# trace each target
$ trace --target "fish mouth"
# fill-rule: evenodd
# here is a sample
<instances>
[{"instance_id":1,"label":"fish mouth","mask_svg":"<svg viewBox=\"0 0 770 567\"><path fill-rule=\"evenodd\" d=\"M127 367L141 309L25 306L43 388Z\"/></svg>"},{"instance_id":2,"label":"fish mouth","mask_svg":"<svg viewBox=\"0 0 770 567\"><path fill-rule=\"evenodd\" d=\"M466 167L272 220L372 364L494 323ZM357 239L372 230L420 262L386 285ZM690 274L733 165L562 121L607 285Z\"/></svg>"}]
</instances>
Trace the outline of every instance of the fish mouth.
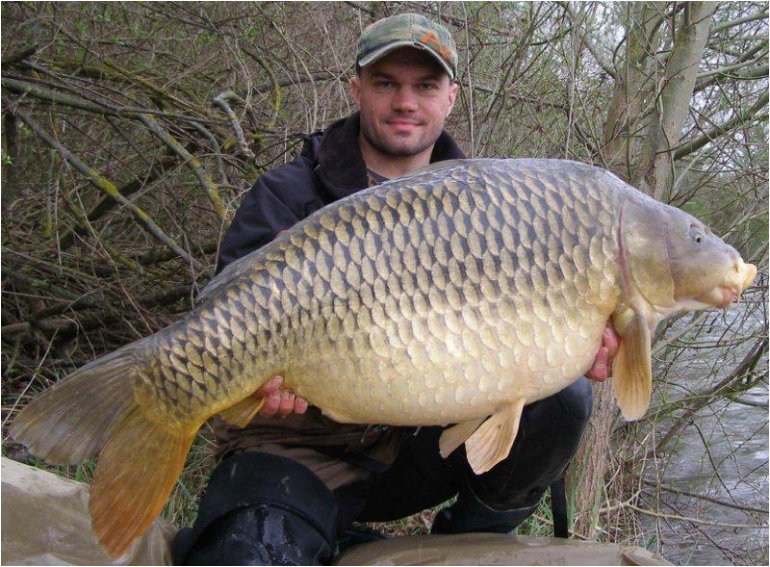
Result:
<instances>
[{"instance_id":1,"label":"fish mouth","mask_svg":"<svg viewBox=\"0 0 770 567\"><path fill-rule=\"evenodd\" d=\"M739 301L741 293L736 287L725 287L723 286L717 289L721 292L722 299L718 306L722 308L727 308L731 304Z\"/></svg>"},{"instance_id":2,"label":"fish mouth","mask_svg":"<svg viewBox=\"0 0 770 567\"><path fill-rule=\"evenodd\" d=\"M753 282L757 271L756 267L752 264L747 264L740 260L723 283L717 286L709 292L698 298L699 300L717 307L726 308L733 303L739 302L742 294Z\"/></svg>"}]
</instances>

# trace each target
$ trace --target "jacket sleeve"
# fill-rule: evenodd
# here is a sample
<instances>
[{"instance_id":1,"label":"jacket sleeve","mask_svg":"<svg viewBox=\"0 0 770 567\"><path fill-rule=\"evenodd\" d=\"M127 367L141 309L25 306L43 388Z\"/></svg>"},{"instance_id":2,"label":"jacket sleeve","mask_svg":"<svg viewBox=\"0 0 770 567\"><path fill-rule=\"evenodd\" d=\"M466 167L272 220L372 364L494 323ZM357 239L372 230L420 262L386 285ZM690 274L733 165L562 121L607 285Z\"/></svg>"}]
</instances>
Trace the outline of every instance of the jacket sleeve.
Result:
<instances>
[{"instance_id":1,"label":"jacket sleeve","mask_svg":"<svg viewBox=\"0 0 770 567\"><path fill-rule=\"evenodd\" d=\"M245 196L235 215L233 220L223 239L217 265L217 273L233 261L272 241L279 232L292 226L322 206L314 188L314 176L309 160L300 158L263 175L258 180Z\"/></svg>"}]
</instances>

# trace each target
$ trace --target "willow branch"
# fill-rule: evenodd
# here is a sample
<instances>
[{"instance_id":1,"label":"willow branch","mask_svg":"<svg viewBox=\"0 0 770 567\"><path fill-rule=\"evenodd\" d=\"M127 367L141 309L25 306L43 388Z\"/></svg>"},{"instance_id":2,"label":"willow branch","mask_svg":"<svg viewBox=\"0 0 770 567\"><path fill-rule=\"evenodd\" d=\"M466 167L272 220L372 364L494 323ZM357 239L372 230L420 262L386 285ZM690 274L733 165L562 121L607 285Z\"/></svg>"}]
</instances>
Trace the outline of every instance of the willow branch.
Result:
<instances>
[{"instance_id":1,"label":"willow branch","mask_svg":"<svg viewBox=\"0 0 770 567\"><path fill-rule=\"evenodd\" d=\"M767 78L769 69L768 65L757 66L746 69L739 74L733 72L737 70L748 66L756 61L749 61L749 62L737 64L719 69L705 75L703 79L699 79L694 90L698 92L716 83L721 79L729 79L733 81L754 80Z\"/></svg>"},{"instance_id":2,"label":"willow branch","mask_svg":"<svg viewBox=\"0 0 770 567\"><path fill-rule=\"evenodd\" d=\"M617 72L612 66L599 52L597 48L579 24L578 18L569 2L558 2L558 5L564 9L573 25L577 31L581 42L588 50L591 54L596 62L602 69L606 73L613 79L617 81Z\"/></svg>"},{"instance_id":3,"label":"willow branch","mask_svg":"<svg viewBox=\"0 0 770 567\"><path fill-rule=\"evenodd\" d=\"M747 23L758 20L766 19L768 16L768 11L766 7L762 12L741 18L721 23L712 27L710 35L713 36L727 29Z\"/></svg>"},{"instance_id":4,"label":"willow branch","mask_svg":"<svg viewBox=\"0 0 770 567\"><path fill-rule=\"evenodd\" d=\"M191 104L181 100L165 91L165 90L138 76L135 73L123 68L116 64L108 60L104 59L102 62L106 67L122 75L153 93L171 101L177 105L193 112L197 114L201 114L201 109Z\"/></svg>"},{"instance_id":5,"label":"willow branch","mask_svg":"<svg viewBox=\"0 0 770 567\"><path fill-rule=\"evenodd\" d=\"M226 185L230 183L226 173L219 143L213 133L197 121L191 121L190 124L207 139L210 144L217 166L220 178L220 185Z\"/></svg>"},{"instance_id":6,"label":"willow branch","mask_svg":"<svg viewBox=\"0 0 770 567\"><path fill-rule=\"evenodd\" d=\"M240 151L250 159L254 159L255 155L248 146L244 133L239 120L237 116L228 103L228 99L233 99L242 102L241 98L230 91L225 91L214 98L213 103L224 111L232 127Z\"/></svg>"},{"instance_id":7,"label":"willow branch","mask_svg":"<svg viewBox=\"0 0 770 567\"><path fill-rule=\"evenodd\" d=\"M136 221L158 240L167 246L197 269L204 270L203 266L193 258L159 227L144 210L120 193L115 185L76 157L42 128L29 116L9 104L7 110L21 120L40 138L47 144L58 152L63 159L83 175L89 183L130 210Z\"/></svg>"},{"instance_id":8,"label":"willow branch","mask_svg":"<svg viewBox=\"0 0 770 567\"><path fill-rule=\"evenodd\" d=\"M18 94L31 96L40 100L101 114L108 114L117 115L121 113L118 110L102 105L87 101L83 99L27 82L5 77L3 77L1 83L3 88Z\"/></svg>"},{"instance_id":9,"label":"willow branch","mask_svg":"<svg viewBox=\"0 0 770 567\"><path fill-rule=\"evenodd\" d=\"M187 122L197 121L202 122L211 122L206 118L192 118L188 115L136 106L118 106L100 101L99 102L83 98L76 95L66 93L64 89L70 88L62 84L55 87L60 90L50 88L27 81L9 77L2 77L2 88L20 95L24 95L53 104L70 107L97 114L134 118L143 114L162 117L172 120L177 120Z\"/></svg>"},{"instance_id":10,"label":"willow branch","mask_svg":"<svg viewBox=\"0 0 770 567\"><path fill-rule=\"evenodd\" d=\"M153 133L179 156L192 170L212 204L215 212L219 219L223 220L225 216L225 210L217 187L199 160L189 152L164 128L155 120L148 115L142 114L139 118Z\"/></svg>"},{"instance_id":11,"label":"willow branch","mask_svg":"<svg viewBox=\"0 0 770 567\"><path fill-rule=\"evenodd\" d=\"M768 105L768 95L766 91L753 106L745 111L735 115L735 116L721 125L717 125L690 142L682 145L674 152L674 159L678 160L698 150L707 144L712 142L731 131L733 129L749 121L762 116L758 112Z\"/></svg>"},{"instance_id":12,"label":"willow branch","mask_svg":"<svg viewBox=\"0 0 770 567\"><path fill-rule=\"evenodd\" d=\"M673 493L682 495L693 498L710 502L718 505L735 509L747 512L753 512L767 515L769 510L746 506L728 502L703 494L696 493L660 484L658 482L642 479L643 484L654 488Z\"/></svg>"},{"instance_id":13,"label":"willow branch","mask_svg":"<svg viewBox=\"0 0 770 567\"><path fill-rule=\"evenodd\" d=\"M2 58L1 66L9 66L20 62L34 54L40 49L40 44L31 44Z\"/></svg>"},{"instance_id":14,"label":"willow branch","mask_svg":"<svg viewBox=\"0 0 770 567\"><path fill-rule=\"evenodd\" d=\"M108 309L103 309L88 315L82 314L75 318L46 316L30 321L24 321L3 325L0 329L0 333L7 336L23 334L28 334L36 330L51 332L56 331L73 332L78 329L87 330L103 327L107 324L120 320L122 316L116 310ZM139 302L143 307L170 306L184 298L189 297L191 288L189 285L181 285L164 291L141 298ZM73 304L66 307L73 309L90 307L83 304ZM56 315L65 309L49 309L47 315Z\"/></svg>"},{"instance_id":15,"label":"willow branch","mask_svg":"<svg viewBox=\"0 0 770 567\"><path fill-rule=\"evenodd\" d=\"M648 451L646 457L650 458L655 454L661 453L672 438L676 437L690 422L695 413L712 402L715 396L729 387L743 376L749 369L754 368L768 348L768 341L766 338L757 341L755 345L731 373L710 390L697 398L695 402L685 411L684 415L677 417L675 424L670 429L660 440L654 448ZM655 420L654 416L648 416L647 419Z\"/></svg>"},{"instance_id":16,"label":"willow branch","mask_svg":"<svg viewBox=\"0 0 770 567\"><path fill-rule=\"evenodd\" d=\"M242 45L241 50L250 57L268 74L269 82L273 92L273 115L267 127L274 128L282 103L282 92L281 88L286 85L277 80L272 68L257 52ZM314 80L318 80L322 77L316 72L314 75ZM259 92L265 88L259 85L254 89Z\"/></svg>"},{"instance_id":17,"label":"willow branch","mask_svg":"<svg viewBox=\"0 0 770 567\"><path fill-rule=\"evenodd\" d=\"M667 514L644 509L632 504L627 504L624 507L648 516L669 520L675 520L710 526L738 529L763 529L765 526L758 524L738 524L707 520L674 514Z\"/></svg>"}]
</instances>

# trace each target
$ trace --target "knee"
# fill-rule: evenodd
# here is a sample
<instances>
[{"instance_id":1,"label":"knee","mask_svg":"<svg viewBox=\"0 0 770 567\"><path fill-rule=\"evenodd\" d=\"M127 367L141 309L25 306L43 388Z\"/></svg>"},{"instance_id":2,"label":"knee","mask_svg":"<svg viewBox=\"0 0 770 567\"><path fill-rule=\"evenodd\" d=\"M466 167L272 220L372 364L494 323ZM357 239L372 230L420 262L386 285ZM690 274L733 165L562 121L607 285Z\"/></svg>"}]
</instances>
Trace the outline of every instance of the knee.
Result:
<instances>
[{"instance_id":1,"label":"knee","mask_svg":"<svg viewBox=\"0 0 770 567\"><path fill-rule=\"evenodd\" d=\"M488 506L501 510L523 509L535 506L549 485L561 476L577 450L592 409L592 388L587 378L581 378L560 392L525 407L517 437L509 455L489 471L481 475L468 475L469 486L477 497Z\"/></svg>"},{"instance_id":2,"label":"knee","mask_svg":"<svg viewBox=\"0 0 770 567\"><path fill-rule=\"evenodd\" d=\"M175 539L172 548L175 564L273 564L277 563L316 564L331 561L337 533L337 505L335 497L309 469L289 459L265 453L245 452L228 457L213 472L207 489L201 500L197 517L193 527L180 530Z\"/></svg>"},{"instance_id":3,"label":"knee","mask_svg":"<svg viewBox=\"0 0 770 567\"><path fill-rule=\"evenodd\" d=\"M582 377L555 395L565 414L580 422L585 422L589 419L592 412L593 400L593 395L591 383L587 378Z\"/></svg>"}]
</instances>

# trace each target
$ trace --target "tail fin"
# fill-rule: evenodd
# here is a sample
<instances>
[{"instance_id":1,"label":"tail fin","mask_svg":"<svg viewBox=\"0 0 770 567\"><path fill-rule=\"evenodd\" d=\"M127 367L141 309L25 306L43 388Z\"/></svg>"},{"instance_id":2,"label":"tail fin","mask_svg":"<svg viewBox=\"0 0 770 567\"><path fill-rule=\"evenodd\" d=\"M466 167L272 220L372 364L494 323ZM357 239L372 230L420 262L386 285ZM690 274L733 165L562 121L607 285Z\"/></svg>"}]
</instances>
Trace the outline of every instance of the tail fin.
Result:
<instances>
[{"instance_id":1,"label":"tail fin","mask_svg":"<svg viewBox=\"0 0 770 567\"><path fill-rule=\"evenodd\" d=\"M27 405L13 421L10 431L15 440L23 444L35 455L53 464L75 464L97 455L117 425L127 414L134 403L130 376L136 366L143 363L138 343L134 343L85 365L46 391Z\"/></svg>"},{"instance_id":2,"label":"tail fin","mask_svg":"<svg viewBox=\"0 0 770 567\"><path fill-rule=\"evenodd\" d=\"M11 434L34 454L52 463L74 464L99 454L99 460L91 490L90 507L93 528L105 549L115 558L123 553L135 538L146 530L161 510L182 469L198 427L181 427L151 419L145 409L138 405L134 396L134 377L138 369L147 363L140 341L93 361L47 391L22 410L11 425Z\"/></svg>"},{"instance_id":3,"label":"tail fin","mask_svg":"<svg viewBox=\"0 0 770 567\"><path fill-rule=\"evenodd\" d=\"M124 553L133 540L145 532L160 512L181 472L188 452L198 429L186 432L172 429L148 420L139 407L135 407L116 429L101 454L91 491L89 506L94 530L100 542L111 556L117 557Z\"/></svg>"}]
</instances>

